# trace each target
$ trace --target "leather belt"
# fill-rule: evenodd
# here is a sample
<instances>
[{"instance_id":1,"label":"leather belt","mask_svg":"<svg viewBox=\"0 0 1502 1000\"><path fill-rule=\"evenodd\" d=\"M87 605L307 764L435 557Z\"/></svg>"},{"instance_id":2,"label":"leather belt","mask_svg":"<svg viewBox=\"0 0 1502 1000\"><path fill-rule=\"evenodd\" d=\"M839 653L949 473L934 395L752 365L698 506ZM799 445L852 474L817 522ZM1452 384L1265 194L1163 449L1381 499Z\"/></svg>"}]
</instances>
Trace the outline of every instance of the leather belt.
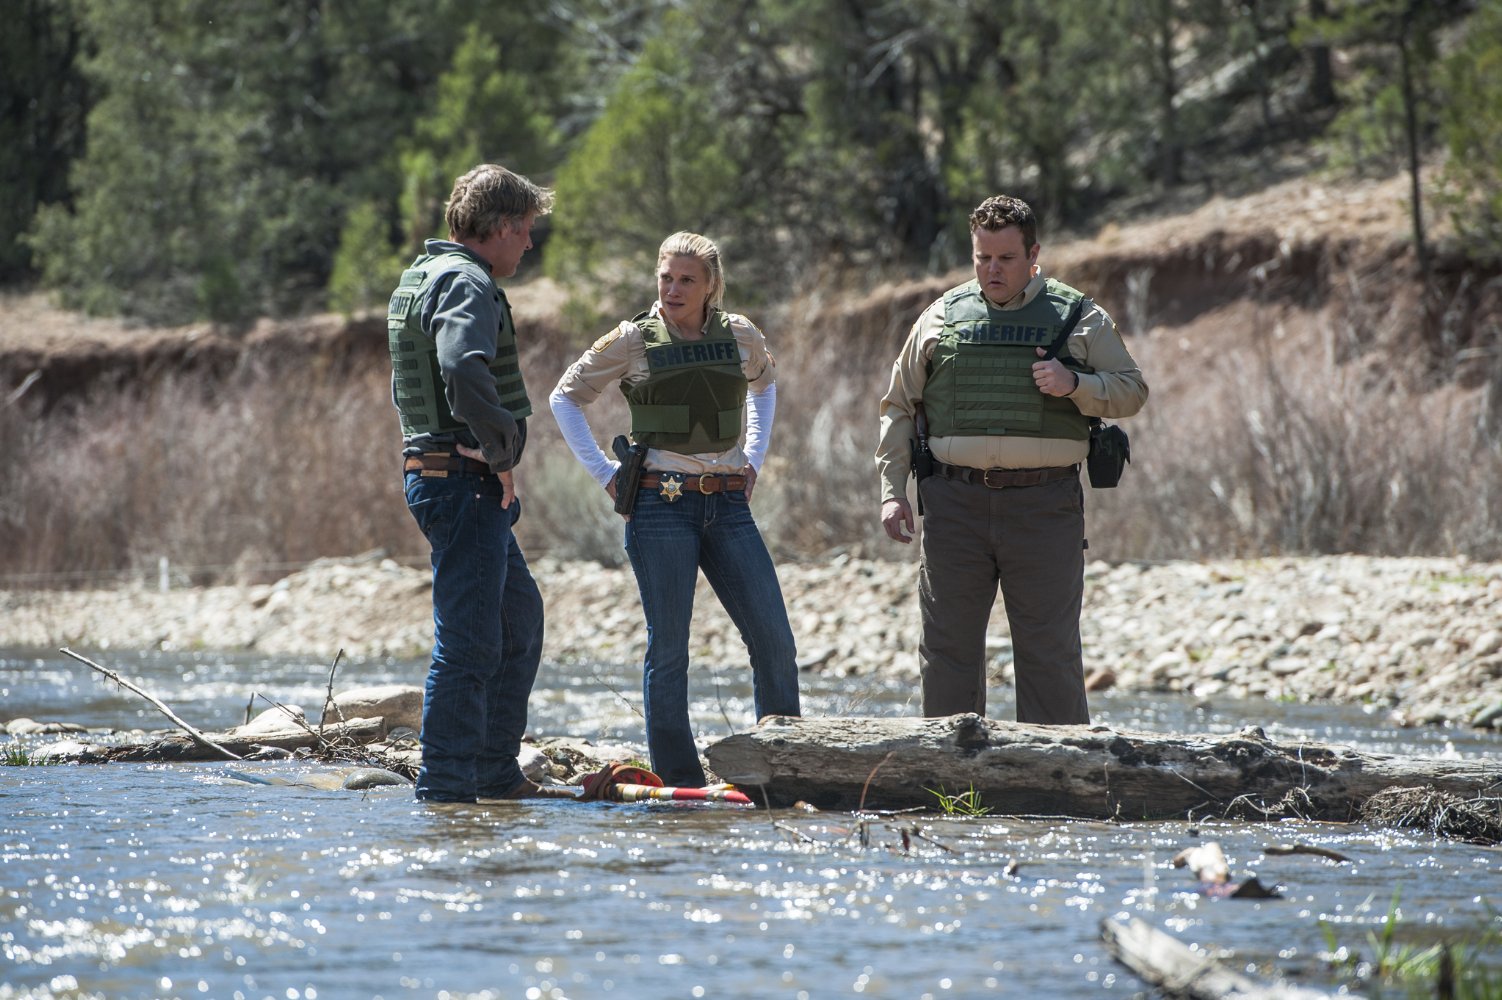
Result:
<instances>
[{"instance_id":1,"label":"leather belt","mask_svg":"<svg viewBox=\"0 0 1502 1000\"><path fill-rule=\"evenodd\" d=\"M983 469L950 465L934 460L933 473L939 477L995 489L1037 486L1051 481L1078 476L1079 465L1027 469L1003 469L999 468Z\"/></svg>"},{"instance_id":2,"label":"leather belt","mask_svg":"<svg viewBox=\"0 0 1502 1000\"><path fill-rule=\"evenodd\" d=\"M443 478L451 474L458 474L480 476L493 476L487 463L444 452L433 452L407 457L403 465L404 472L418 471L422 476Z\"/></svg>"},{"instance_id":3,"label":"leather belt","mask_svg":"<svg viewBox=\"0 0 1502 1000\"><path fill-rule=\"evenodd\" d=\"M674 498L681 494L694 493L710 494L714 493L740 491L745 489L747 480L744 475L713 474L693 475L654 471L644 473L639 480L639 489L657 489Z\"/></svg>"}]
</instances>

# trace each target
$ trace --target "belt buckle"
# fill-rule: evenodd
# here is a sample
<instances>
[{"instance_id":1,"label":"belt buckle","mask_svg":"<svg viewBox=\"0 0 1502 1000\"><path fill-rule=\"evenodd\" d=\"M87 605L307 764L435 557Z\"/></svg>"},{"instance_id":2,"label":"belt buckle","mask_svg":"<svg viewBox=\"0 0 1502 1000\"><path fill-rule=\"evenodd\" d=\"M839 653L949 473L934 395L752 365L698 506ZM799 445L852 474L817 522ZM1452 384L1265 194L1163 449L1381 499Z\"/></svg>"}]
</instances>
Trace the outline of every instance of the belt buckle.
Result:
<instances>
[{"instance_id":1,"label":"belt buckle","mask_svg":"<svg viewBox=\"0 0 1502 1000\"><path fill-rule=\"evenodd\" d=\"M1006 483L1002 482L995 484L990 483L990 477L992 472L1004 475L1006 470L998 468L989 468L983 471L982 480L982 484L990 489L999 489L1006 488Z\"/></svg>"},{"instance_id":2,"label":"belt buckle","mask_svg":"<svg viewBox=\"0 0 1502 1000\"><path fill-rule=\"evenodd\" d=\"M716 478L706 474L702 474L697 477L697 488L701 495L708 495L713 492L718 492L705 488L705 479Z\"/></svg>"},{"instance_id":3,"label":"belt buckle","mask_svg":"<svg viewBox=\"0 0 1502 1000\"><path fill-rule=\"evenodd\" d=\"M676 476L665 475L660 478L660 494L663 500L670 503L674 502L683 495L682 491L683 483L682 479Z\"/></svg>"}]
</instances>

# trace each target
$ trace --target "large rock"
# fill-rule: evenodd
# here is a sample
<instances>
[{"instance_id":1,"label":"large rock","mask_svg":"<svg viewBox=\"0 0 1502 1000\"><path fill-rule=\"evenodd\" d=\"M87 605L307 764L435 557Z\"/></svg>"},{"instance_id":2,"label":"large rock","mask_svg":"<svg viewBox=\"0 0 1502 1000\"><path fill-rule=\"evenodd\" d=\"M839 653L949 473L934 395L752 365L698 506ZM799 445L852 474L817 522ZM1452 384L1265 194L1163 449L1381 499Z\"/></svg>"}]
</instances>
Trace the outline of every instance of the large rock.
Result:
<instances>
[{"instance_id":1,"label":"large rock","mask_svg":"<svg viewBox=\"0 0 1502 1000\"><path fill-rule=\"evenodd\" d=\"M286 734L290 731L305 732L306 716L303 708L293 705L268 708L247 723L232 730L231 734L240 739L251 739L257 736Z\"/></svg>"},{"instance_id":2,"label":"large rock","mask_svg":"<svg viewBox=\"0 0 1502 1000\"><path fill-rule=\"evenodd\" d=\"M418 686L393 684L362 687L337 693L325 711L324 718L325 724L356 718L381 718L384 724L384 732L388 733L397 728L407 727L420 732L424 692Z\"/></svg>"},{"instance_id":3,"label":"large rock","mask_svg":"<svg viewBox=\"0 0 1502 1000\"><path fill-rule=\"evenodd\" d=\"M524 744L520 749L517 757L518 765L526 778L536 782L540 782L551 777L551 761L543 752L534 746Z\"/></svg>"},{"instance_id":4,"label":"large rock","mask_svg":"<svg viewBox=\"0 0 1502 1000\"><path fill-rule=\"evenodd\" d=\"M30 753L30 760L35 764L53 764L69 762L83 762L94 758L97 751L93 745L73 740L62 740L34 748Z\"/></svg>"}]
</instances>

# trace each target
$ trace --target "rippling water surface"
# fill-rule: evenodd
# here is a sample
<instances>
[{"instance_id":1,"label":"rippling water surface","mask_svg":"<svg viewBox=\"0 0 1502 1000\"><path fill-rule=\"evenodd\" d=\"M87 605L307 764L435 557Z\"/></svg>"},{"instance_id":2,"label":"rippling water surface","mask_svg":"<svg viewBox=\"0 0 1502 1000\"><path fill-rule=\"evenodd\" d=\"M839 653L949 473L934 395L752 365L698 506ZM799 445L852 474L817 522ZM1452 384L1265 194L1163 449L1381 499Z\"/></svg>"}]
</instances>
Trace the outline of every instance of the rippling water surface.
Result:
<instances>
[{"instance_id":1,"label":"rippling water surface","mask_svg":"<svg viewBox=\"0 0 1502 1000\"><path fill-rule=\"evenodd\" d=\"M1109 823L1040 819L891 816L871 822L864 846L854 816L711 806L515 803L491 806L418 806L405 788L361 793L242 783L222 764L0 767L0 996L203 997L918 997L1135 995L1144 985L1110 959L1099 939L1101 919L1134 914L1189 941L1236 951L1237 961L1329 986L1320 920L1353 947L1384 924L1396 891L1405 930L1421 942L1502 931L1502 851L1374 827L1325 824ZM1191 705L1181 700L1119 695L1095 699L1096 720L1123 728L1224 733L1257 722L1276 740L1319 739L1379 751L1502 759L1502 740L1457 730L1394 731L1358 709L1262 704ZM323 700L328 665L244 656L102 653L98 658L144 684L193 724L216 729L241 721L253 690L316 710ZM69 659L0 655L0 716L68 720L96 726L162 728L159 714ZM538 688L531 720L535 733L640 742L638 679L630 667L550 664ZM1257 902L1205 898L1169 860L1179 849L1208 838L1221 842L1234 875L1282 885L1283 898ZM865 679L807 678L806 713L912 714L910 689ZM714 739L749 721L748 690L734 670L699 676L695 707L699 732ZM339 684L420 682L423 664L397 662L341 666ZM1295 841L1332 848L1355 859L1341 866L1308 855L1270 856L1265 846ZM316 769L290 763L277 773L292 778Z\"/></svg>"}]
</instances>

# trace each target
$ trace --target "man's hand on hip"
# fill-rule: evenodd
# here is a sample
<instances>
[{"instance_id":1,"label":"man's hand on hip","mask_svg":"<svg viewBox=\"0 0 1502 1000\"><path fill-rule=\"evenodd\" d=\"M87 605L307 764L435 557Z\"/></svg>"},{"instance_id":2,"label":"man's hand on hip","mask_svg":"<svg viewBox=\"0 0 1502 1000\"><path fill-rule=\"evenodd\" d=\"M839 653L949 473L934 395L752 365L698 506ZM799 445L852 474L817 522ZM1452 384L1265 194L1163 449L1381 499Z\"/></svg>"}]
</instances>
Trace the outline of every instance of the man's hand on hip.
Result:
<instances>
[{"instance_id":1,"label":"man's hand on hip","mask_svg":"<svg viewBox=\"0 0 1502 1000\"><path fill-rule=\"evenodd\" d=\"M503 493L501 505L503 509L508 509L515 496L512 470L496 474L503 488ZM455 442L455 450L462 456L478 462L489 464L482 450L473 448Z\"/></svg>"},{"instance_id":2,"label":"man's hand on hip","mask_svg":"<svg viewBox=\"0 0 1502 1000\"><path fill-rule=\"evenodd\" d=\"M894 540L906 544L911 543L915 525L911 507L906 499L893 498L884 502L881 509L882 524L888 536Z\"/></svg>"}]
</instances>

